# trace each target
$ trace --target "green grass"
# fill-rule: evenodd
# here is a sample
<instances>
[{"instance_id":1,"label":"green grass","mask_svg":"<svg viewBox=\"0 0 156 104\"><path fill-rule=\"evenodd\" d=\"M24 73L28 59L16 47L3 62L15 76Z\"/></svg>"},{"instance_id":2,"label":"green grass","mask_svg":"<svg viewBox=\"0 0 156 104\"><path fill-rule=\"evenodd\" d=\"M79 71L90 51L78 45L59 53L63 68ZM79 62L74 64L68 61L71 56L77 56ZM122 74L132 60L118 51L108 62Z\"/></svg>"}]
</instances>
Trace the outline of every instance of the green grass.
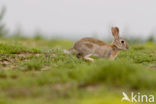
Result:
<instances>
[{"instance_id":1,"label":"green grass","mask_svg":"<svg viewBox=\"0 0 156 104\"><path fill-rule=\"evenodd\" d=\"M85 104L121 104L122 91L129 93L133 91L136 92L140 92L144 93L155 94L156 88L156 43L149 42L145 43L137 44L130 44L130 49L127 51L122 51L114 61L106 59L96 59L93 63L84 61L81 59L77 59L76 56L64 54L63 49L67 49L73 46L73 42L64 40L45 40L41 38L30 39L26 38L5 38L0 40L0 93L0 103L5 104L44 104Z\"/></svg>"},{"instance_id":2,"label":"green grass","mask_svg":"<svg viewBox=\"0 0 156 104\"><path fill-rule=\"evenodd\" d=\"M0 54L17 54L27 52L33 53L40 52L40 50L34 48L30 49L17 44L14 45L10 44L5 44L1 43L0 46Z\"/></svg>"}]
</instances>

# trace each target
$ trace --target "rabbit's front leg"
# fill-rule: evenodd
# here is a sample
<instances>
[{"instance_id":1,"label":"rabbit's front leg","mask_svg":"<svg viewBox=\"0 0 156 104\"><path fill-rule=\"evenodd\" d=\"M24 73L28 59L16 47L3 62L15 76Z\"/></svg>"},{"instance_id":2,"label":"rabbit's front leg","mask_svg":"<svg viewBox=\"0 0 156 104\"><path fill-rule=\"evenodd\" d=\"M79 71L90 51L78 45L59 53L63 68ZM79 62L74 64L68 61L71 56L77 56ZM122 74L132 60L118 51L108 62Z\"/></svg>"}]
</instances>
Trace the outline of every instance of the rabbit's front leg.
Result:
<instances>
[{"instance_id":1,"label":"rabbit's front leg","mask_svg":"<svg viewBox=\"0 0 156 104\"><path fill-rule=\"evenodd\" d=\"M109 58L110 60L114 60L116 57L117 56L112 56L112 54Z\"/></svg>"},{"instance_id":2,"label":"rabbit's front leg","mask_svg":"<svg viewBox=\"0 0 156 104\"><path fill-rule=\"evenodd\" d=\"M114 60L117 56L119 52L117 50L116 52L112 52L112 53L109 57L109 59Z\"/></svg>"}]
</instances>

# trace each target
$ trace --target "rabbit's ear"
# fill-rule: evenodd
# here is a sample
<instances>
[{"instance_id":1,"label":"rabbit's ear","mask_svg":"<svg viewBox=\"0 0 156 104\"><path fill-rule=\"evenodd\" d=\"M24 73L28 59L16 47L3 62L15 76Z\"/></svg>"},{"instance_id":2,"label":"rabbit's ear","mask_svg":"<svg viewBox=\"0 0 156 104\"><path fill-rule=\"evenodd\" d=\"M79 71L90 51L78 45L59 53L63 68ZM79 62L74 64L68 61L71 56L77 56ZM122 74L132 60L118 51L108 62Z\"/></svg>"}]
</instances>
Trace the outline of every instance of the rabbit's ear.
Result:
<instances>
[{"instance_id":1,"label":"rabbit's ear","mask_svg":"<svg viewBox=\"0 0 156 104\"><path fill-rule=\"evenodd\" d=\"M115 39L119 39L119 28L117 27L112 27L112 33Z\"/></svg>"}]
</instances>

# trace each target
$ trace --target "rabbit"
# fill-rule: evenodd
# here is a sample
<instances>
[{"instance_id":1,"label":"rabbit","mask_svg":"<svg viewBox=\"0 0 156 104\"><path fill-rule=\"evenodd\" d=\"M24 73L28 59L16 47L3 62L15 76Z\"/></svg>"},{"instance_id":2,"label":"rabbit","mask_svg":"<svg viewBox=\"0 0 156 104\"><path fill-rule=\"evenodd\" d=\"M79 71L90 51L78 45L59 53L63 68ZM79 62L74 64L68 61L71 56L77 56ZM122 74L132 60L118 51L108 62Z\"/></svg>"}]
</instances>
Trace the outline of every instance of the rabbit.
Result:
<instances>
[{"instance_id":1,"label":"rabbit","mask_svg":"<svg viewBox=\"0 0 156 104\"><path fill-rule=\"evenodd\" d=\"M119 36L119 28L117 27L112 27L112 34L114 37L114 39L112 43L110 44L107 43L97 39L93 38L84 38L75 43L72 48L68 50L68 53L70 53L74 51L78 52L77 53L77 57L79 58L83 58L85 60L93 62L95 60L89 56L93 56L101 58L108 58L112 60L114 60L120 51L121 50L127 50L129 47L127 41Z\"/></svg>"}]
</instances>

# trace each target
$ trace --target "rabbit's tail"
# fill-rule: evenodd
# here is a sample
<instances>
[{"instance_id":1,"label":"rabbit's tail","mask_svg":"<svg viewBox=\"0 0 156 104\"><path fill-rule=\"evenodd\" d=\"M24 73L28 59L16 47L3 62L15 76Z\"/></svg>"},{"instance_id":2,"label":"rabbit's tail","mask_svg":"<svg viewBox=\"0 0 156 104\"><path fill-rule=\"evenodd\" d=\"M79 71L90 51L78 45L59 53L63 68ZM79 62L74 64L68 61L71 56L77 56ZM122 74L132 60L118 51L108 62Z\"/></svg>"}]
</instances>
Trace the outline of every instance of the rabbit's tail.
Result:
<instances>
[{"instance_id":1,"label":"rabbit's tail","mask_svg":"<svg viewBox=\"0 0 156 104\"><path fill-rule=\"evenodd\" d=\"M65 49L64 48L64 53L67 54L71 54L76 50L73 48L71 48L67 50Z\"/></svg>"}]
</instances>

